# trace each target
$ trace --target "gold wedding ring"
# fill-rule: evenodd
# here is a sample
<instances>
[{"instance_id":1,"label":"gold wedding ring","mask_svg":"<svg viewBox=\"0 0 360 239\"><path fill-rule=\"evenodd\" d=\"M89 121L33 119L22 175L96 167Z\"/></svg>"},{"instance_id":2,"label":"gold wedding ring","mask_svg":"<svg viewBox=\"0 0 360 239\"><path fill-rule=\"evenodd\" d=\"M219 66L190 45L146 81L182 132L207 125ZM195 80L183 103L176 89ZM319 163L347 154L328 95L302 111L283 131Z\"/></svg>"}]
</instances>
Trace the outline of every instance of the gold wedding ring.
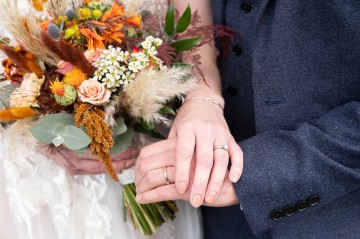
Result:
<instances>
[{"instance_id":1,"label":"gold wedding ring","mask_svg":"<svg viewBox=\"0 0 360 239\"><path fill-rule=\"evenodd\" d=\"M169 185L170 183L167 172L167 167L165 167L167 166L163 167L163 173L166 184Z\"/></svg>"}]
</instances>

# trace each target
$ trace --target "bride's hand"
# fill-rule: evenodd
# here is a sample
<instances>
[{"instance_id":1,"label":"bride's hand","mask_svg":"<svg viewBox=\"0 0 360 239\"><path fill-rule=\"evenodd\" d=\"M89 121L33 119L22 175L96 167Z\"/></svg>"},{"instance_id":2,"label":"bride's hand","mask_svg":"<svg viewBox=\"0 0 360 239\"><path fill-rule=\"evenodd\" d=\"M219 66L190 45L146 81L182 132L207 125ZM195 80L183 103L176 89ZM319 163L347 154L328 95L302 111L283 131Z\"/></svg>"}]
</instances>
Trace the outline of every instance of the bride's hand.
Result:
<instances>
[{"instance_id":1,"label":"bride's hand","mask_svg":"<svg viewBox=\"0 0 360 239\"><path fill-rule=\"evenodd\" d=\"M177 140L176 138L173 138L155 143L142 149L135 166L135 184L137 188L137 195L136 200L140 203L149 203L168 200L185 200L190 201L191 199L190 188L192 188L195 171L195 160L190 161L190 172L189 189L182 194L177 191L175 187L175 159ZM232 184L228 178L228 174L226 170L226 176L222 184L221 184L217 198L212 203L205 202L204 205L214 206L216 207L233 205L239 203L239 202ZM165 173L168 179L166 183ZM162 151L158 151L158 149L162 149Z\"/></svg>"},{"instance_id":2,"label":"bride's hand","mask_svg":"<svg viewBox=\"0 0 360 239\"><path fill-rule=\"evenodd\" d=\"M178 112L169 135L169 138L176 136L178 138L176 148L175 179L175 185L177 190L181 195L190 188L190 202L195 207L200 206L204 200L208 203L213 203L219 195L225 176L233 183L237 182L242 174L243 160L242 151L231 135L223 115L223 110L221 106L201 99L194 99L186 101ZM194 175L190 176L190 166L193 160L196 161ZM226 174L229 162L229 156L231 161L231 167L229 175ZM221 148L216 149L215 146L228 145L228 150ZM194 176L191 187L189 180ZM220 102L222 99L214 99Z\"/></svg>"},{"instance_id":3,"label":"bride's hand","mask_svg":"<svg viewBox=\"0 0 360 239\"><path fill-rule=\"evenodd\" d=\"M89 149L83 155L79 156L74 152L68 149L64 146L55 147L47 145L39 144L38 149L45 152L53 162L64 169L68 174L73 175L85 175L106 173L106 170L103 164L97 160L95 156L94 157ZM139 151L133 148L129 148L122 153L118 155L111 155L112 164L116 173L118 173L125 169L132 167L135 163L132 158L138 155Z\"/></svg>"}]
</instances>

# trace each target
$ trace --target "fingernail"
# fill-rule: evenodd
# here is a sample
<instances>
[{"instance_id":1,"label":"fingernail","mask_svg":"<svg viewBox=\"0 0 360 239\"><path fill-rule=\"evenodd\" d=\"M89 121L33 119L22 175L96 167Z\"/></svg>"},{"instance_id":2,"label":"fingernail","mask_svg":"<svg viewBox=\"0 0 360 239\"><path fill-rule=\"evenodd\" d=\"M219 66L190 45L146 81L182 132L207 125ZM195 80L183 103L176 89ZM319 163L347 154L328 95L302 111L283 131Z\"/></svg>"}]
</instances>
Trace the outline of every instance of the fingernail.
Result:
<instances>
[{"instance_id":1,"label":"fingernail","mask_svg":"<svg viewBox=\"0 0 360 239\"><path fill-rule=\"evenodd\" d=\"M125 167L128 168L134 166L135 162L133 161L129 162L127 162L125 163Z\"/></svg>"},{"instance_id":2,"label":"fingernail","mask_svg":"<svg viewBox=\"0 0 360 239\"><path fill-rule=\"evenodd\" d=\"M206 199L206 202L211 203L213 203L215 200L217 193L213 191L209 193Z\"/></svg>"},{"instance_id":3,"label":"fingernail","mask_svg":"<svg viewBox=\"0 0 360 239\"><path fill-rule=\"evenodd\" d=\"M193 207L197 207L201 206L202 202L201 197L201 195L194 195L191 201L191 203Z\"/></svg>"},{"instance_id":4,"label":"fingernail","mask_svg":"<svg viewBox=\"0 0 360 239\"><path fill-rule=\"evenodd\" d=\"M138 156L140 151L138 150L132 150L131 152L131 156Z\"/></svg>"},{"instance_id":5,"label":"fingernail","mask_svg":"<svg viewBox=\"0 0 360 239\"><path fill-rule=\"evenodd\" d=\"M139 194L137 194L135 200L136 198L136 200L139 204L142 200L142 196Z\"/></svg>"},{"instance_id":6,"label":"fingernail","mask_svg":"<svg viewBox=\"0 0 360 239\"><path fill-rule=\"evenodd\" d=\"M240 178L240 173L237 171L235 171L232 175L230 179L233 183L236 183Z\"/></svg>"},{"instance_id":7,"label":"fingernail","mask_svg":"<svg viewBox=\"0 0 360 239\"><path fill-rule=\"evenodd\" d=\"M186 183L182 182L183 183L180 183L178 187L178 191L180 194L184 194L186 190Z\"/></svg>"}]
</instances>

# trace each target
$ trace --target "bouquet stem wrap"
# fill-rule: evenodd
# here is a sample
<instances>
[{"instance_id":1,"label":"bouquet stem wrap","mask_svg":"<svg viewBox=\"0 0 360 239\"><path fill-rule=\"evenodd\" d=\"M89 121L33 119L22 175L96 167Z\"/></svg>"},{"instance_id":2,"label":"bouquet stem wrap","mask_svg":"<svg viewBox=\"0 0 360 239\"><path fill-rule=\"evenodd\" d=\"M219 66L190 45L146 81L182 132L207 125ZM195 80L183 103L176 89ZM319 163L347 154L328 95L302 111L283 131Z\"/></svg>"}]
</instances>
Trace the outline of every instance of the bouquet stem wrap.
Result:
<instances>
[{"instance_id":1,"label":"bouquet stem wrap","mask_svg":"<svg viewBox=\"0 0 360 239\"><path fill-rule=\"evenodd\" d=\"M172 221L175 219L175 215L178 210L177 206L174 201L167 201L155 203L147 204L138 204L135 199L136 195L136 188L134 183L134 168L130 168L122 171L122 173L118 175L119 181L123 188L123 204L126 210L124 210L124 220L127 221L127 213L134 226L134 228L139 230L143 235L151 235L155 233L158 227L160 227L163 223ZM133 143L138 148L155 141L155 139L139 134L135 134Z\"/></svg>"}]
</instances>

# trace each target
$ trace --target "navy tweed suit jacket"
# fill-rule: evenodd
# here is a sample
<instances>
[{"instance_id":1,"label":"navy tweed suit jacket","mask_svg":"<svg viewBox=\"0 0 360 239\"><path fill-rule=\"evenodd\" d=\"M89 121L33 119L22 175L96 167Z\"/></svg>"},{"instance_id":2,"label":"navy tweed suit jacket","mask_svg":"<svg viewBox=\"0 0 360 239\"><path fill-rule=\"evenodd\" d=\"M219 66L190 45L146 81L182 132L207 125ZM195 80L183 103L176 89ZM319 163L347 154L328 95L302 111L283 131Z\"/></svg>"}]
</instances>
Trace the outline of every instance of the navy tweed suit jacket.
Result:
<instances>
[{"instance_id":1,"label":"navy tweed suit jacket","mask_svg":"<svg viewBox=\"0 0 360 239\"><path fill-rule=\"evenodd\" d=\"M244 153L244 171L240 181L234 186L246 219L254 235L272 238L360 238L360 0L355 0L214 0L213 5L215 23L221 23L237 30L242 37L233 43L231 55L219 65L223 81L223 95L225 99L225 115L232 133L238 141ZM218 217L212 229L220 231L227 226L221 222L231 221L232 225L240 227L243 222L232 220L240 210L221 214L224 220ZM248 238L235 230L213 236L205 230L206 238ZM203 221L210 220L211 214L207 214Z\"/></svg>"}]
</instances>

